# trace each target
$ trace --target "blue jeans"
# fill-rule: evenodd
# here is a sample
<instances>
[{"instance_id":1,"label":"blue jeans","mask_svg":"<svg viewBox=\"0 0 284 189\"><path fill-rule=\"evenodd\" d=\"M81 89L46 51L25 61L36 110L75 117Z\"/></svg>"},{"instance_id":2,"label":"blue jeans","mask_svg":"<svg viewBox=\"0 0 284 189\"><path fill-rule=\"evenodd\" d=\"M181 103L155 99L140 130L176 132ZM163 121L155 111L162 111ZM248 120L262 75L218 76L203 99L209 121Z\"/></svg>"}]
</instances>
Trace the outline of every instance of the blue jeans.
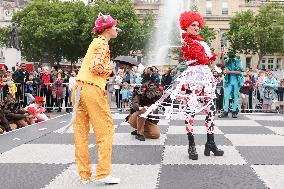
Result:
<instances>
[{"instance_id":1,"label":"blue jeans","mask_svg":"<svg viewBox=\"0 0 284 189\"><path fill-rule=\"evenodd\" d=\"M233 111L236 112L238 108L239 93L239 89L238 84L237 82L231 82L233 83L229 83L227 87L225 89L225 107L224 111L228 112L229 110L229 101L232 91L234 91L233 94Z\"/></svg>"}]
</instances>

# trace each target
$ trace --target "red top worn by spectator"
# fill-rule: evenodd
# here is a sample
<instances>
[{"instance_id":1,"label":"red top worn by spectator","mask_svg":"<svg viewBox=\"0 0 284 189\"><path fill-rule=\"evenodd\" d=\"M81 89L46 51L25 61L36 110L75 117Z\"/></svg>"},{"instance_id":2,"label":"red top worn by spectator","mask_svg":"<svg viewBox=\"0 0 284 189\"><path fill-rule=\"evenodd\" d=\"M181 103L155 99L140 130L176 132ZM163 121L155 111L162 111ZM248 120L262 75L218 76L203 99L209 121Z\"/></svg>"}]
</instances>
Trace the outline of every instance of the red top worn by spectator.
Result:
<instances>
[{"instance_id":1,"label":"red top worn by spectator","mask_svg":"<svg viewBox=\"0 0 284 189\"><path fill-rule=\"evenodd\" d=\"M47 85L49 89L51 87L50 82L51 84L51 75L49 74L43 74L41 78L41 79L43 82L43 84L39 87L42 88L46 88Z\"/></svg>"},{"instance_id":2,"label":"red top worn by spectator","mask_svg":"<svg viewBox=\"0 0 284 189\"><path fill-rule=\"evenodd\" d=\"M253 88L253 83L250 76L247 76L246 78L246 82L245 80L244 84L240 89L240 93L248 95Z\"/></svg>"}]
</instances>

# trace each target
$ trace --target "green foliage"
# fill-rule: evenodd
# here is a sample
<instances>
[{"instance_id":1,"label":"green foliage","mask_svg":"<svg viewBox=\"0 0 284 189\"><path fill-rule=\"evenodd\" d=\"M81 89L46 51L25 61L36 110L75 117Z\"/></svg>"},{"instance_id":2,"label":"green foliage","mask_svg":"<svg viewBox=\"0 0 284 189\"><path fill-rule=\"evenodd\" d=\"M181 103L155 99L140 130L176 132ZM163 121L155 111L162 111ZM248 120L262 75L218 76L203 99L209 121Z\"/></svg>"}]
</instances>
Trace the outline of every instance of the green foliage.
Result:
<instances>
[{"instance_id":1,"label":"green foliage","mask_svg":"<svg viewBox=\"0 0 284 189\"><path fill-rule=\"evenodd\" d=\"M147 51L147 45L148 45L151 38L154 34L154 26L155 22L153 12L151 11L147 11L142 21L142 34L143 40L141 44L140 42L140 49L142 50L142 54L145 55Z\"/></svg>"},{"instance_id":2,"label":"green foliage","mask_svg":"<svg viewBox=\"0 0 284 189\"><path fill-rule=\"evenodd\" d=\"M0 28L0 46L5 47L7 46L9 38L9 34L10 28L9 26L5 27Z\"/></svg>"},{"instance_id":3,"label":"green foliage","mask_svg":"<svg viewBox=\"0 0 284 189\"><path fill-rule=\"evenodd\" d=\"M147 13L143 20L140 21L138 16L135 14L134 3L130 0L111 0L107 1L103 0L97 0L94 9L98 10L104 14L111 14L114 18L118 20L118 27L123 30L115 40L111 40L110 43L111 52L111 56L114 57L121 55L130 55L130 52L134 53L141 49L143 53L144 47L150 37L154 22L153 15L150 11ZM96 18L94 16L94 21Z\"/></svg>"},{"instance_id":4,"label":"green foliage","mask_svg":"<svg viewBox=\"0 0 284 189\"><path fill-rule=\"evenodd\" d=\"M130 51L135 51L143 49L145 43L149 37L150 28L152 28L151 21L151 13L141 22L135 13L134 6L131 0L96 0L94 6L87 6L80 1L70 2L39 0L34 0L23 9L15 13L12 21L18 26L20 37L20 42L22 54L27 60L32 61L48 62L52 63L59 62L64 58L72 62L76 62L80 58L84 57L85 53L94 36L92 30L94 23L100 12L111 15L118 20L118 27L124 31L119 34L118 38L110 41L110 45L112 58L121 55L128 55Z\"/></svg>"},{"instance_id":5,"label":"green foliage","mask_svg":"<svg viewBox=\"0 0 284 189\"><path fill-rule=\"evenodd\" d=\"M87 43L88 37L84 36L84 25L87 21L89 12L87 7L81 2L62 2L54 1L50 2L43 0L35 0L29 4L23 9L19 11L13 16L13 20L17 25L19 30L21 45L21 49L24 57L31 61L47 61L52 63L59 62L64 58L74 62L80 57L82 57L84 51L87 47Z\"/></svg>"},{"instance_id":6,"label":"green foliage","mask_svg":"<svg viewBox=\"0 0 284 189\"><path fill-rule=\"evenodd\" d=\"M233 49L245 54L253 53L259 55L259 65L263 56L275 53L279 53L284 52L284 43L283 45L284 37L284 4L270 3L268 5L262 6L257 14L255 14L251 11L246 11L238 13L230 22L230 29L228 33L228 38L230 42Z\"/></svg>"},{"instance_id":7,"label":"green foliage","mask_svg":"<svg viewBox=\"0 0 284 189\"><path fill-rule=\"evenodd\" d=\"M214 31L207 26L204 26L201 31L200 34L200 35L209 46L210 46L211 42L216 38Z\"/></svg>"}]
</instances>

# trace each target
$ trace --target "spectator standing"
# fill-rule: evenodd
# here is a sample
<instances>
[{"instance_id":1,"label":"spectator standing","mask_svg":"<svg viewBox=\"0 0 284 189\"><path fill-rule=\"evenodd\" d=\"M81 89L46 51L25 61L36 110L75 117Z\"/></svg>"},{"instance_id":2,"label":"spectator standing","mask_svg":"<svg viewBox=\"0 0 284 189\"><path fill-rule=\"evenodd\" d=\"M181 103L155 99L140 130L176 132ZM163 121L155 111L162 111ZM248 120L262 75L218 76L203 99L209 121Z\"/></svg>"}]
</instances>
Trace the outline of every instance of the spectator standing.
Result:
<instances>
[{"instance_id":1,"label":"spectator standing","mask_svg":"<svg viewBox=\"0 0 284 189\"><path fill-rule=\"evenodd\" d=\"M172 82L172 80L171 69L169 68L166 73L162 76L161 83L161 84L165 89L169 87Z\"/></svg>"},{"instance_id":2,"label":"spectator standing","mask_svg":"<svg viewBox=\"0 0 284 189\"><path fill-rule=\"evenodd\" d=\"M130 96L129 86L127 82L124 82L122 86L122 88L120 92L120 93L122 96L122 107L124 110L125 112L126 110L127 109L128 109L129 98Z\"/></svg>"},{"instance_id":3,"label":"spectator standing","mask_svg":"<svg viewBox=\"0 0 284 189\"><path fill-rule=\"evenodd\" d=\"M245 75L245 80L244 84L240 89L241 102L242 112L243 113L246 111L244 110L248 108L249 96L250 92L253 88L253 84L251 76L247 71L246 77Z\"/></svg>"},{"instance_id":4,"label":"spectator standing","mask_svg":"<svg viewBox=\"0 0 284 189\"><path fill-rule=\"evenodd\" d=\"M41 86L43 83L43 81L41 79L43 72L42 74L42 69L40 68L38 68L38 71L34 71L34 82L35 86L34 88L36 95L36 96L40 96Z\"/></svg>"},{"instance_id":5,"label":"spectator standing","mask_svg":"<svg viewBox=\"0 0 284 189\"><path fill-rule=\"evenodd\" d=\"M125 73L123 78L123 82L127 82L129 84L134 84L135 82L135 77L132 71L132 67L128 66L126 66L125 69L124 73Z\"/></svg>"},{"instance_id":6,"label":"spectator standing","mask_svg":"<svg viewBox=\"0 0 284 189\"><path fill-rule=\"evenodd\" d=\"M138 67L137 66L133 66L132 68L135 79L135 86L140 86L142 82L142 78L140 73L138 71Z\"/></svg>"},{"instance_id":7,"label":"spectator standing","mask_svg":"<svg viewBox=\"0 0 284 189\"><path fill-rule=\"evenodd\" d=\"M118 69L117 73L115 77L115 83L114 87L115 91L116 102L117 108L121 108L121 102L120 104L121 98L120 90L121 88L124 76L124 70L122 69Z\"/></svg>"},{"instance_id":8,"label":"spectator standing","mask_svg":"<svg viewBox=\"0 0 284 189\"><path fill-rule=\"evenodd\" d=\"M263 99L263 110L265 111L269 111L271 110L271 106L273 101L276 97L277 96L275 91L279 85L278 82L274 76L273 78L273 74L272 72L268 72L266 77L264 78L263 85L264 89L263 94L264 98Z\"/></svg>"},{"instance_id":9,"label":"spectator standing","mask_svg":"<svg viewBox=\"0 0 284 189\"><path fill-rule=\"evenodd\" d=\"M155 78L155 82L158 83L160 83L160 75L159 71L156 66L152 66L153 70L153 74Z\"/></svg>"},{"instance_id":10,"label":"spectator standing","mask_svg":"<svg viewBox=\"0 0 284 189\"><path fill-rule=\"evenodd\" d=\"M150 81L152 82L156 82L156 79L154 75L154 71L152 67L148 67L147 69L146 67L146 71L145 73L142 77L142 84L143 84Z\"/></svg>"},{"instance_id":11,"label":"spectator standing","mask_svg":"<svg viewBox=\"0 0 284 189\"><path fill-rule=\"evenodd\" d=\"M45 97L46 99L46 107L47 112L51 112L53 104L52 92L51 87L51 83L53 83L53 80L51 75L48 70L48 67L44 67L42 71L43 73L40 79L42 82L42 84L40 86L40 96Z\"/></svg>"},{"instance_id":12,"label":"spectator standing","mask_svg":"<svg viewBox=\"0 0 284 189\"><path fill-rule=\"evenodd\" d=\"M12 76L13 79L17 85L17 88L16 97L19 102L21 102L21 104L25 106L26 104L26 99L24 98L25 84L25 83L29 76L29 74L26 70L26 65L25 63L21 63L20 66L20 68L14 72L14 74Z\"/></svg>"},{"instance_id":13,"label":"spectator standing","mask_svg":"<svg viewBox=\"0 0 284 189\"><path fill-rule=\"evenodd\" d=\"M7 84L9 87L9 93L13 99L16 99L16 96L15 95L17 91L17 87L14 82L12 78L11 79L11 74L8 74L7 77Z\"/></svg>"},{"instance_id":14,"label":"spectator standing","mask_svg":"<svg viewBox=\"0 0 284 189\"><path fill-rule=\"evenodd\" d=\"M62 75L59 71L56 76L56 79L52 87L52 96L54 100L55 103L56 101L56 106L58 107L58 111L56 112L61 112L63 100L63 88L64 78L62 78Z\"/></svg>"},{"instance_id":15,"label":"spectator standing","mask_svg":"<svg viewBox=\"0 0 284 189\"><path fill-rule=\"evenodd\" d=\"M2 73L1 74L6 77L6 76L8 73L8 67L5 65L3 65L1 69L2 69Z\"/></svg>"},{"instance_id":16,"label":"spectator standing","mask_svg":"<svg viewBox=\"0 0 284 189\"><path fill-rule=\"evenodd\" d=\"M31 104L34 100L34 91L36 88L33 76L34 75L30 74L29 77L26 82L25 89L25 95L27 98L27 105Z\"/></svg>"},{"instance_id":17,"label":"spectator standing","mask_svg":"<svg viewBox=\"0 0 284 189\"><path fill-rule=\"evenodd\" d=\"M253 97L255 90L254 91L256 84L257 78L256 78L254 73L252 69L250 69L248 73L248 75L249 75L252 82L252 86L249 91L248 102L248 104L249 112L252 113L253 105Z\"/></svg>"},{"instance_id":18,"label":"spectator standing","mask_svg":"<svg viewBox=\"0 0 284 189\"><path fill-rule=\"evenodd\" d=\"M53 65L51 68L50 74L52 78L53 81L55 81L57 73L58 73L58 66L57 65Z\"/></svg>"},{"instance_id":19,"label":"spectator standing","mask_svg":"<svg viewBox=\"0 0 284 189\"><path fill-rule=\"evenodd\" d=\"M279 108L279 113L283 114L284 112L284 79L282 79L280 84L278 88L278 92Z\"/></svg>"},{"instance_id":20,"label":"spectator standing","mask_svg":"<svg viewBox=\"0 0 284 189\"><path fill-rule=\"evenodd\" d=\"M219 111L223 109L224 95L223 79L223 75L222 74L218 74L217 77L216 93L216 110Z\"/></svg>"},{"instance_id":21,"label":"spectator standing","mask_svg":"<svg viewBox=\"0 0 284 189\"><path fill-rule=\"evenodd\" d=\"M68 88L68 94L69 102L68 107L72 107L72 99L71 101L72 94L72 90L73 90L76 83L76 78L77 74L75 70L74 69L71 73L71 76L69 77ZM68 109L70 108L67 108L66 111L69 112L73 109L72 108Z\"/></svg>"},{"instance_id":22,"label":"spectator standing","mask_svg":"<svg viewBox=\"0 0 284 189\"><path fill-rule=\"evenodd\" d=\"M261 69L258 74L257 80L256 82L257 94L257 98L261 104L263 101L263 84L265 76L265 74Z\"/></svg>"}]
</instances>

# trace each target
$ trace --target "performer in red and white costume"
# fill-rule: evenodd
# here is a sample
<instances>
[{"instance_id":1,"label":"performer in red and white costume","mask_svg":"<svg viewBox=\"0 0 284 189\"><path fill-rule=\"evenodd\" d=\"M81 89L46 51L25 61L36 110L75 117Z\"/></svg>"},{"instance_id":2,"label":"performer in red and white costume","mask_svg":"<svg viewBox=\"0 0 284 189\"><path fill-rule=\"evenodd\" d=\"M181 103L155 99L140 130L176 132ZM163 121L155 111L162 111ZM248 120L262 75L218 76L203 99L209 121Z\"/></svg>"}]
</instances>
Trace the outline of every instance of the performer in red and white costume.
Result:
<instances>
[{"instance_id":1,"label":"performer in red and white costume","mask_svg":"<svg viewBox=\"0 0 284 189\"><path fill-rule=\"evenodd\" d=\"M43 121L45 121L49 119L49 117L44 113L45 111L42 105L43 105L44 101L44 97L35 97L34 101L35 102L29 105L30 106L25 107L25 110L31 113L35 118L35 122L37 123Z\"/></svg>"},{"instance_id":2,"label":"performer in red and white costume","mask_svg":"<svg viewBox=\"0 0 284 189\"><path fill-rule=\"evenodd\" d=\"M207 142L205 146L204 156L210 156L210 151L214 153L215 156L223 156L224 152L218 149L214 141L214 129L215 107L213 99L215 98L215 91L216 81L208 65L216 59L216 54L212 51L208 45L199 35L200 30L204 25L202 16L196 12L186 11L180 15L180 27L185 33L182 34L182 50L187 66L187 73L180 79L184 81L181 88L181 94L184 94L184 104L186 107L186 129L188 137L189 145L188 151L189 159L196 160L198 159L198 155L196 151L192 127L194 123L194 115L202 110L206 113L205 125L207 129Z\"/></svg>"}]
</instances>

